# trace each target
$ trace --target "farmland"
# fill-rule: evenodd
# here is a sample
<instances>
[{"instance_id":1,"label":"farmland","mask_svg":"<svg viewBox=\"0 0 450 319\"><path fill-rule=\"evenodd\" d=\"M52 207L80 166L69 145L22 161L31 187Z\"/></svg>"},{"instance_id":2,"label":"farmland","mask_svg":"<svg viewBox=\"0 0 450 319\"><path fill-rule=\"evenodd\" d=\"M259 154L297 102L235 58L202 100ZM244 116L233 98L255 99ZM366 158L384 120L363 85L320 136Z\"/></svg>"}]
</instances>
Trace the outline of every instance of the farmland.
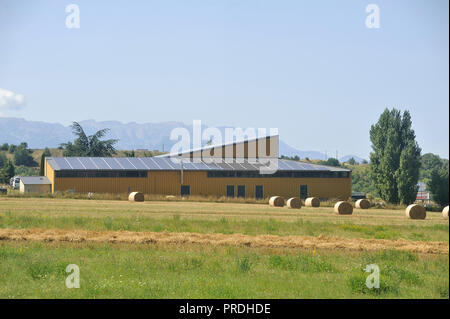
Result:
<instances>
[{"instance_id":1,"label":"farmland","mask_svg":"<svg viewBox=\"0 0 450 319\"><path fill-rule=\"evenodd\" d=\"M408 220L403 211L382 209L355 210L352 216L336 216L330 207L291 209L270 207L265 204L196 202L192 201L148 201L141 203L130 203L126 201L43 198L2 197L0 203L0 297L7 298L17 297L122 298L448 298L449 272L448 242L449 238L449 226L439 213L428 212L426 220ZM81 289L67 289L65 285L65 267L69 264L79 264L81 275ZM365 266L374 263L380 266L380 289L368 289L365 285Z\"/></svg>"}]
</instances>

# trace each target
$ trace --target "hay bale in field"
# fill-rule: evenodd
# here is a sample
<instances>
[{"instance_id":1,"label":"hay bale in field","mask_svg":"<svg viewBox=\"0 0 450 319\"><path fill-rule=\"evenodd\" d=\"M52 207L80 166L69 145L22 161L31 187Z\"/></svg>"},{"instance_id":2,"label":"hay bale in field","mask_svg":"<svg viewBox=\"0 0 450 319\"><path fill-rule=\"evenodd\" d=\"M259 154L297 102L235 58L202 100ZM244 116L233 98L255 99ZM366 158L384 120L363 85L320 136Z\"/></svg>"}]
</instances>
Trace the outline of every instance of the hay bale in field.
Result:
<instances>
[{"instance_id":1,"label":"hay bale in field","mask_svg":"<svg viewBox=\"0 0 450 319\"><path fill-rule=\"evenodd\" d=\"M128 199L133 202L142 202L144 201L144 197L143 193L137 192L132 192L131 194L130 192Z\"/></svg>"},{"instance_id":2,"label":"hay bale in field","mask_svg":"<svg viewBox=\"0 0 450 319\"><path fill-rule=\"evenodd\" d=\"M336 203L334 207L334 212L340 215L348 215L352 214L353 210L353 205L346 201L340 201Z\"/></svg>"},{"instance_id":3,"label":"hay bale in field","mask_svg":"<svg viewBox=\"0 0 450 319\"><path fill-rule=\"evenodd\" d=\"M320 202L319 198L315 197L310 197L305 200L305 206L310 207L318 207L320 206Z\"/></svg>"},{"instance_id":4,"label":"hay bale in field","mask_svg":"<svg viewBox=\"0 0 450 319\"><path fill-rule=\"evenodd\" d=\"M290 208L300 209L302 205L300 198L296 197L292 197L287 200L287 207Z\"/></svg>"},{"instance_id":5,"label":"hay bale in field","mask_svg":"<svg viewBox=\"0 0 450 319\"><path fill-rule=\"evenodd\" d=\"M426 217L426 211L424 207L420 205L416 204L412 204L408 206L405 211L406 216L410 218L411 219L425 219Z\"/></svg>"},{"instance_id":6,"label":"hay bale in field","mask_svg":"<svg viewBox=\"0 0 450 319\"><path fill-rule=\"evenodd\" d=\"M449 219L449 206L447 206L443 209L442 214L444 219Z\"/></svg>"},{"instance_id":7,"label":"hay bale in field","mask_svg":"<svg viewBox=\"0 0 450 319\"><path fill-rule=\"evenodd\" d=\"M360 199L356 201L355 206L357 208L362 209L366 209L370 208L370 201L366 199Z\"/></svg>"},{"instance_id":8,"label":"hay bale in field","mask_svg":"<svg viewBox=\"0 0 450 319\"><path fill-rule=\"evenodd\" d=\"M284 205L284 198L280 196L271 196L269 200L269 204L270 206L279 207L283 207Z\"/></svg>"}]
</instances>

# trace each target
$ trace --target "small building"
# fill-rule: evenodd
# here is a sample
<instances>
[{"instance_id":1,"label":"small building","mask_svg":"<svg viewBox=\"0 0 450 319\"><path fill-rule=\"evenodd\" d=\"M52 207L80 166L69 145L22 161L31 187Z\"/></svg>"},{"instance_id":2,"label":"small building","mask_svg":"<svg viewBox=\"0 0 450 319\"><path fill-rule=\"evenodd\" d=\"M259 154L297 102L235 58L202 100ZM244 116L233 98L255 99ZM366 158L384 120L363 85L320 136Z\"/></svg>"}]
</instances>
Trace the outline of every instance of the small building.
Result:
<instances>
[{"instance_id":1,"label":"small building","mask_svg":"<svg viewBox=\"0 0 450 319\"><path fill-rule=\"evenodd\" d=\"M51 182L48 177L44 176L23 176L21 177L20 178L20 192L23 193L50 193L51 191Z\"/></svg>"},{"instance_id":2,"label":"small building","mask_svg":"<svg viewBox=\"0 0 450 319\"><path fill-rule=\"evenodd\" d=\"M418 186L418 191L416 197L416 202L423 204L430 204L430 193L427 189L427 187L425 183L424 182L420 182L416 185Z\"/></svg>"}]
</instances>

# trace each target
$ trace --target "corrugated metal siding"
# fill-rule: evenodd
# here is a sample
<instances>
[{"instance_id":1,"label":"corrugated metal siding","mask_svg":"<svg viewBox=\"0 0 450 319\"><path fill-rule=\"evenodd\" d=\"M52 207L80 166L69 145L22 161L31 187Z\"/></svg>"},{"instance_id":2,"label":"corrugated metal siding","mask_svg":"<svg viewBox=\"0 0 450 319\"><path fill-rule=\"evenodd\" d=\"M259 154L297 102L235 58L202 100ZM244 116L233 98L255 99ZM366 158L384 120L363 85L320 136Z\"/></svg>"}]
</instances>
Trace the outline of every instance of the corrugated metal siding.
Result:
<instances>
[{"instance_id":1,"label":"corrugated metal siding","mask_svg":"<svg viewBox=\"0 0 450 319\"><path fill-rule=\"evenodd\" d=\"M54 171L51 167L47 160L45 160L44 171L44 175L48 177L51 183L51 191L53 194L54 190L54 186L55 182L54 177Z\"/></svg>"},{"instance_id":2,"label":"corrugated metal siding","mask_svg":"<svg viewBox=\"0 0 450 319\"><path fill-rule=\"evenodd\" d=\"M226 185L246 185L246 197L254 197L255 185L262 185L264 188L264 197L279 195L286 197L299 196L299 189L300 185L308 185L308 190L309 196L314 196L324 198L337 198L346 199L351 196L351 178L222 178L208 178L205 171L184 171L183 175L184 185L190 185L192 195L219 196L226 196ZM177 171L149 171L147 178L55 178L52 169L47 167L48 176L52 183L52 191L60 191L73 190L77 192L120 193L126 193L132 191L139 191L148 194L157 194L180 195L181 172Z\"/></svg>"},{"instance_id":3,"label":"corrugated metal siding","mask_svg":"<svg viewBox=\"0 0 450 319\"><path fill-rule=\"evenodd\" d=\"M262 185L264 188L264 197L268 197L276 195L280 195L286 197L298 197L300 185L308 185L308 195L323 198L337 198L346 199L351 196L351 178L271 178L206 178L206 172L184 172L184 185L191 185L191 195L211 195L226 196L226 185L229 185L244 185L246 188L246 197L255 197L255 185Z\"/></svg>"}]
</instances>

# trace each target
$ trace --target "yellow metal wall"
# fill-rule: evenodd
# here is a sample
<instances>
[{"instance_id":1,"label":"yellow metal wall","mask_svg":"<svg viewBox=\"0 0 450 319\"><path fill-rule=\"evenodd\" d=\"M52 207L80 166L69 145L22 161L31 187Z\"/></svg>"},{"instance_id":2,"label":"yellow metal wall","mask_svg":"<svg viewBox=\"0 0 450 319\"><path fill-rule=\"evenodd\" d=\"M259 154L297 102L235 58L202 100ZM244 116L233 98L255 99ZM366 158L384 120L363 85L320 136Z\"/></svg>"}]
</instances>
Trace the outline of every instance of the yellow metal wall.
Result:
<instances>
[{"instance_id":1,"label":"yellow metal wall","mask_svg":"<svg viewBox=\"0 0 450 319\"><path fill-rule=\"evenodd\" d=\"M208 178L205 171L184 171L183 184L190 185L191 195L203 195L226 196L226 185L235 185L235 195L237 195L237 185L246 185L246 197L254 197L255 185L262 185L264 189L264 197L279 195L287 197L299 196L299 185L308 185L308 195L323 198L337 198L346 199L351 196L351 178L253 178L228 178L224 177L214 178ZM181 175L180 171L148 171L148 178L62 178L54 177L54 173L50 166L46 166L46 175L52 182L52 192L71 190L82 193L88 192L101 193L126 193L130 191L139 191L148 194L156 194L179 195L180 191Z\"/></svg>"},{"instance_id":2,"label":"yellow metal wall","mask_svg":"<svg viewBox=\"0 0 450 319\"><path fill-rule=\"evenodd\" d=\"M54 171L49 164L47 160L45 160L44 171L44 175L48 177L51 183L51 192L53 193L55 191L54 186Z\"/></svg>"}]
</instances>

